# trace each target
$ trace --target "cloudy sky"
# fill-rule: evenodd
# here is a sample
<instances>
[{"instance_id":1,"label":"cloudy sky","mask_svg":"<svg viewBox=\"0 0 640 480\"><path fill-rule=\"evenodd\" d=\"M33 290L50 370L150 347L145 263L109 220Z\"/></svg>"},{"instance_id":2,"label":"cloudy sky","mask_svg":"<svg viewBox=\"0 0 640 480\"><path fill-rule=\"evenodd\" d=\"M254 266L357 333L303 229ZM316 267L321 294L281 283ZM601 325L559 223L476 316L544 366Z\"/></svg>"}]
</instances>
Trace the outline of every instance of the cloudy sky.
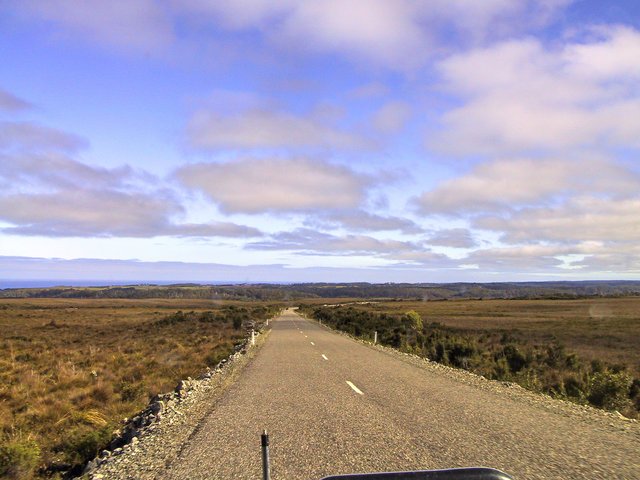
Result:
<instances>
[{"instance_id":1,"label":"cloudy sky","mask_svg":"<svg viewBox=\"0 0 640 480\"><path fill-rule=\"evenodd\" d=\"M133 281L331 281L420 282L640 278L640 1L628 0L118 0L98 3L81 0L8 0L0 8L0 278Z\"/></svg>"}]
</instances>

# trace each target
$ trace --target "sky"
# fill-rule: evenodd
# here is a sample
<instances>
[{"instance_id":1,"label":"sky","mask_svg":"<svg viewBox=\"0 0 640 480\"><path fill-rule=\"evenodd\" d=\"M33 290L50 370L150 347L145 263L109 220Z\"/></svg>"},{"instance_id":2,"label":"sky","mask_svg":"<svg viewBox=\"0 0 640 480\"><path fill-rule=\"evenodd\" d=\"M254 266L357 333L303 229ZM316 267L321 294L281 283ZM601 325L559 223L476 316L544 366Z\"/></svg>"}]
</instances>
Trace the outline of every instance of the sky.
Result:
<instances>
[{"instance_id":1,"label":"sky","mask_svg":"<svg viewBox=\"0 0 640 480\"><path fill-rule=\"evenodd\" d=\"M0 6L0 280L258 282L422 282L640 279L640 1L618 0L215 0L6 0Z\"/></svg>"}]
</instances>

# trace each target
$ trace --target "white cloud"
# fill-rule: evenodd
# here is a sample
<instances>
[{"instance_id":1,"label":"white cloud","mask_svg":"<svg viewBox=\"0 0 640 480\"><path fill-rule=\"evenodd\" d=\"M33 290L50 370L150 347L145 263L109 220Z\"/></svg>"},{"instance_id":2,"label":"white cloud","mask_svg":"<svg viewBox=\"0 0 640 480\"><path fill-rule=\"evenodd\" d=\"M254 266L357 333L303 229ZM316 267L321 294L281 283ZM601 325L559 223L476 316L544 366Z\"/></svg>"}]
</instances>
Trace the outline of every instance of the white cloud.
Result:
<instances>
[{"instance_id":1,"label":"white cloud","mask_svg":"<svg viewBox=\"0 0 640 480\"><path fill-rule=\"evenodd\" d=\"M74 135L52 128L29 122L2 121L0 124L0 149L29 150L29 151L40 150L51 150L74 151L86 146L87 141L78 136Z\"/></svg>"},{"instance_id":2,"label":"white cloud","mask_svg":"<svg viewBox=\"0 0 640 480\"><path fill-rule=\"evenodd\" d=\"M350 91L348 96L354 99L365 100L379 97L383 97L389 94L389 87L380 82L369 82L359 86Z\"/></svg>"},{"instance_id":3,"label":"white cloud","mask_svg":"<svg viewBox=\"0 0 640 480\"><path fill-rule=\"evenodd\" d=\"M312 217L307 219L305 223L310 226L326 228L343 228L349 231L355 232L392 231L396 230L406 234L413 234L420 233L424 230L410 219L393 216L386 216L375 214L362 210L348 210L346 211L336 211L318 215L318 217Z\"/></svg>"},{"instance_id":4,"label":"white cloud","mask_svg":"<svg viewBox=\"0 0 640 480\"><path fill-rule=\"evenodd\" d=\"M350 234L342 235L336 235L305 228L300 228L289 232L280 232L265 240L247 244L246 248L256 250L285 251L300 255L337 256L365 256L372 257L384 262L391 267L406 268L418 266L432 268L453 269L458 268L458 262L444 254L432 252L420 243L390 239L382 239L371 236Z\"/></svg>"},{"instance_id":5,"label":"white cloud","mask_svg":"<svg viewBox=\"0 0 640 480\"><path fill-rule=\"evenodd\" d=\"M231 2L220 2L205 0L172 0L173 7L176 11L204 18L215 17L226 29L265 28L268 22L278 18L290 11L298 2L294 0L235 0Z\"/></svg>"},{"instance_id":6,"label":"white cloud","mask_svg":"<svg viewBox=\"0 0 640 480\"><path fill-rule=\"evenodd\" d=\"M477 265L482 271L497 271L510 272L517 271L523 273L532 271L549 273L554 271L565 263L557 257L570 254L575 251L570 248L553 246L537 245L529 245L527 246L520 246L500 247L478 250L471 253L465 258L463 263Z\"/></svg>"},{"instance_id":7,"label":"white cloud","mask_svg":"<svg viewBox=\"0 0 640 480\"><path fill-rule=\"evenodd\" d=\"M488 0L481 2L470 0L424 0L425 9L430 6L435 9L439 18L447 20L454 25L460 35L467 35L476 40L483 40L511 35L518 35L545 26L554 20L561 11L571 4L575 0Z\"/></svg>"},{"instance_id":8,"label":"white cloud","mask_svg":"<svg viewBox=\"0 0 640 480\"><path fill-rule=\"evenodd\" d=\"M57 35L83 38L97 44L122 51L147 54L160 52L183 41L212 46L220 42L220 29L240 45L244 34L260 36L261 42L269 48L288 52L337 54L357 62L404 70L420 66L433 54L442 51L453 38L459 44L479 43L489 39L539 28L552 20L572 0L407 0L349 0L298 1L294 0L236 0L227 2L199 0L125 0L91 3L80 0L25 0L5 7L18 12L24 17L51 25Z\"/></svg>"},{"instance_id":9,"label":"white cloud","mask_svg":"<svg viewBox=\"0 0 640 480\"><path fill-rule=\"evenodd\" d=\"M516 271L522 274L532 273L563 276L570 272L578 273L576 278L584 278L588 274L594 279L594 275L613 274L617 277L627 276L640 273L640 248L637 243L629 244L623 244L596 242L579 242L581 243L551 245L547 244L522 245L488 248L475 251L469 254L464 261L475 265L484 272L496 272L503 273Z\"/></svg>"},{"instance_id":10,"label":"white cloud","mask_svg":"<svg viewBox=\"0 0 640 480\"><path fill-rule=\"evenodd\" d=\"M228 222L214 221L202 224L176 223L173 218L184 216L185 210L171 191L146 184L146 188L136 185L141 179L128 169L107 170L89 167L76 162L57 159L55 163L63 168L58 172L46 169L53 164L46 161L42 163L43 169L33 172L23 171L12 177L4 176L0 167L0 181L10 180L4 194L0 194L0 220L11 225L0 229L3 233L57 237L153 237L162 235L202 237L254 237L262 235L257 229ZM34 167L38 163L32 159L30 165Z\"/></svg>"},{"instance_id":11,"label":"white cloud","mask_svg":"<svg viewBox=\"0 0 640 480\"><path fill-rule=\"evenodd\" d=\"M637 275L640 274L640 249L636 243L635 245L625 245L624 248L614 248L602 249L594 254L586 255L581 259L576 261L571 265L583 271L604 272L615 274L617 277L622 273L633 274Z\"/></svg>"},{"instance_id":12,"label":"white cloud","mask_svg":"<svg viewBox=\"0 0 640 480\"><path fill-rule=\"evenodd\" d=\"M271 236L271 238L263 241L248 244L247 248L262 250L278 250L293 251L310 255L376 255L393 256L404 251L412 251L418 248L414 243L387 239L380 239L364 235L348 235L340 236L309 229L300 228L289 232L282 232Z\"/></svg>"},{"instance_id":13,"label":"white cloud","mask_svg":"<svg viewBox=\"0 0 640 480\"><path fill-rule=\"evenodd\" d=\"M110 169L85 164L68 156L86 143L81 138L51 128L28 123L0 122L0 222L11 225L0 228L3 233L57 237L111 237L115 236L138 237L152 237L161 235L211 237L250 237L261 236L257 229L226 222L213 221L205 224L176 223L174 219L186 213L176 195L155 177L145 172L139 172L127 166Z\"/></svg>"},{"instance_id":14,"label":"white cloud","mask_svg":"<svg viewBox=\"0 0 640 480\"><path fill-rule=\"evenodd\" d=\"M222 115L208 111L197 112L190 120L187 130L189 142L193 147L209 149L239 148L244 149L271 148L319 148L323 147L345 149L368 148L368 144L365 140L353 133L339 129L319 118L301 116L286 112L273 111L264 109L253 109L230 115Z\"/></svg>"},{"instance_id":15,"label":"white cloud","mask_svg":"<svg viewBox=\"0 0 640 480\"><path fill-rule=\"evenodd\" d=\"M300 159L248 159L224 163L201 163L182 167L176 172L176 176L185 186L203 191L225 211L232 212L256 213L286 211L293 212L301 212L322 209L335 209L356 208L363 202L370 179L347 168L318 160Z\"/></svg>"},{"instance_id":16,"label":"white cloud","mask_svg":"<svg viewBox=\"0 0 640 480\"><path fill-rule=\"evenodd\" d=\"M456 228L454 229L445 229L437 231L426 240L426 243L430 245L441 246L456 248L464 248L469 249L477 246L477 242L475 241L471 232L465 228Z\"/></svg>"},{"instance_id":17,"label":"white cloud","mask_svg":"<svg viewBox=\"0 0 640 480\"><path fill-rule=\"evenodd\" d=\"M250 0L246 1L206 4L196 1L199 7L196 11L201 14L207 11L221 18L227 27L237 29L257 29L273 42L286 48L306 51L338 53L353 59L387 67L405 69L419 66L454 34L463 43L482 41L489 37L501 36L541 26L551 20L556 12L569 4L571 0L487 0L480 2L473 0L396 0L392 2L384 0L331 0L312 2Z\"/></svg>"},{"instance_id":18,"label":"white cloud","mask_svg":"<svg viewBox=\"0 0 640 480\"><path fill-rule=\"evenodd\" d=\"M598 193L610 196L619 196L632 195L640 190L640 174L611 161L593 157L587 157L577 160L549 159L510 159L498 160L480 164L467 174L445 181L432 190L424 193L417 200L418 207L424 213L458 214L480 212L495 209L509 209L527 205L545 204L563 196L587 193Z\"/></svg>"},{"instance_id":19,"label":"white cloud","mask_svg":"<svg viewBox=\"0 0 640 480\"><path fill-rule=\"evenodd\" d=\"M169 261L159 262L132 260L107 260L91 258L68 260L53 258L14 257L0 256L0 278L32 281L53 279L74 284L84 281L99 281L112 285L114 281L181 282L237 282L241 283L254 282L333 282L393 282L451 281L448 272L441 270L437 264L433 265L435 270L429 272L427 277L423 266L416 268L355 268L342 267L338 268L319 267L303 268L280 264L253 264L242 266L214 263L193 263Z\"/></svg>"},{"instance_id":20,"label":"white cloud","mask_svg":"<svg viewBox=\"0 0 640 480\"><path fill-rule=\"evenodd\" d=\"M183 237L220 237L243 238L259 237L264 236L262 232L256 228L225 221L213 221L206 223L187 223L171 224L166 226L164 230L158 230L154 235L169 235Z\"/></svg>"},{"instance_id":21,"label":"white cloud","mask_svg":"<svg viewBox=\"0 0 640 480\"><path fill-rule=\"evenodd\" d=\"M0 111L15 112L23 111L31 108L33 106L31 104L19 98L11 93L0 88Z\"/></svg>"},{"instance_id":22,"label":"white cloud","mask_svg":"<svg viewBox=\"0 0 640 480\"><path fill-rule=\"evenodd\" d=\"M640 79L640 70L635 59L640 57L640 32L629 28L617 27L602 30L600 36L585 43L570 43L558 49L545 48L540 41L533 39L511 41L456 55L441 62L438 67L448 90L461 99L462 104L444 113L441 132L432 133L428 143L443 151L464 155L545 152L578 147L640 147L640 94L635 86Z\"/></svg>"},{"instance_id":23,"label":"white cloud","mask_svg":"<svg viewBox=\"0 0 640 480\"><path fill-rule=\"evenodd\" d=\"M529 208L504 216L482 216L473 223L478 228L503 232L503 240L511 243L532 242L574 243L578 242L617 242L640 243L640 197L614 200L589 196L582 196L572 199L560 206Z\"/></svg>"},{"instance_id":24,"label":"white cloud","mask_svg":"<svg viewBox=\"0 0 640 480\"><path fill-rule=\"evenodd\" d=\"M391 134L399 132L405 125L411 117L411 109L409 105L401 101L394 101L384 104L374 115L372 121L374 126L380 133Z\"/></svg>"},{"instance_id":25,"label":"white cloud","mask_svg":"<svg viewBox=\"0 0 640 480\"><path fill-rule=\"evenodd\" d=\"M628 79L632 80L640 77L640 64L637 60L640 53L640 36L636 30L625 26L616 26L612 27L602 27L595 29L594 33L604 36L605 41L571 44L564 49L563 56L567 66L573 75L584 77L588 80L594 79L607 80L612 79L621 80Z\"/></svg>"},{"instance_id":26,"label":"white cloud","mask_svg":"<svg viewBox=\"0 0 640 480\"><path fill-rule=\"evenodd\" d=\"M407 267L418 266L439 269L453 269L458 268L458 262L441 253L436 253L424 248L416 248L412 250L400 250L388 253L385 258L394 262L394 266L402 266Z\"/></svg>"},{"instance_id":27,"label":"white cloud","mask_svg":"<svg viewBox=\"0 0 640 480\"><path fill-rule=\"evenodd\" d=\"M147 195L112 191L74 190L49 194L15 194L0 197L0 217L4 221L17 225L2 230L6 232L31 235L56 236L152 236L166 228L168 216L179 213L181 209L169 198Z\"/></svg>"},{"instance_id":28,"label":"white cloud","mask_svg":"<svg viewBox=\"0 0 640 480\"><path fill-rule=\"evenodd\" d=\"M123 167L112 169L90 166L70 158L58 152L34 153L24 153L6 156L0 155L0 177L14 186L11 190L22 191L40 188L45 190L82 188L88 185L92 188L112 188L124 185L130 181L135 181L137 173L129 167Z\"/></svg>"},{"instance_id":29,"label":"white cloud","mask_svg":"<svg viewBox=\"0 0 640 480\"><path fill-rule=\"evenodd\" d=\"M304 39L304 50L327 51L338 51L376 63L404 68L419 65L424 60L425 54L433 48L427 32L421 28L415 7L409 2L401 0L393 2L382 0L373 0L345 2L341 0L329 0L321 2L300 2L283 23L281 35L288 45L298 44L300 39ZM405 52L412 52L408 56Z\"/></svg>"},{"instance_id":30,"label":"white cloud","mask_svg":"<svg viewBox=\"0 0 640 480\"><path fill-rule=\"evenodd\" d=\"M122 0L91 2L80 0L22 0L16 3L16 10L29 18L34 18L51 24L58 33L78 35L98 44L126 52L153 53L160 51L172 43L174 39L173 27L167 11L162 2L151 0Z\"/></svg>"}]
</instances>

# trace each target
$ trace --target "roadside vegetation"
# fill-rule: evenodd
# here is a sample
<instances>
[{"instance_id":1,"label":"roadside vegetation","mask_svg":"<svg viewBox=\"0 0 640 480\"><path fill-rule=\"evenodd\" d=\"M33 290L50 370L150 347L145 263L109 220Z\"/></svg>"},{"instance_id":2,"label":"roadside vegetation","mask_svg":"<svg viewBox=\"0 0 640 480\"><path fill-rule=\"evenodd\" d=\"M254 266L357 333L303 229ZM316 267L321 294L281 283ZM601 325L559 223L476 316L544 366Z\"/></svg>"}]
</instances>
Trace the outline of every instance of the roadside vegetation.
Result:
<instances>
[{"instance_id":1,"label":"roadside vegetation","mask_svg":"<svg viewBox=\"0 0 640 480\"><path fill-rule=\"evenodd\" d=\"M61 478L103 449L123 420L144 408L153 395L172 390L179 379L194 377L230 354L246 335L246 329L276 314L285 299L303 302L302 311L332 327L369 340L377 330L380 343L499 380L516 382L527 388L636 417L640 414L640 298L625 290L616 298L599 296L603 288L636 288L636 284L596 284L578 285L581 289L598 288L592 298L556 297L561 290L578 286L554 285L553 299L486 300L415 300L417 290L436 295L436 287L373 286L368 285L250 286L204 287L195 286L44 289L31 291L2 290L0 297L0 478L22 479L45 477ZM353 289L380 293L387 287L395 294L406 293L404 298L345 298ZM525 286L483 285L486 294L519 296ZM479 293L462 284L448 287L442 295ZM319 293L340 295L341 299L320 298ZM57 298L12 298L24 294Z\"/></svg>"},{"instance_id":2,"label":"roadside vegetation","mask_svg":"<svg viewBox=\"0 0 640 480\"><path fill-rule=\"evenodd\" d=\"M123 419L142 409L154 395L172 390L179 379L198 376L207 366L213 366L233 352L234 346L242 342L246 334L245 329L253 324L257 326L278 311L277 306L261 304L223 303L201 300L112 300L8 299L0 302L0 478L25 479L36 477L61 477L98 453L110 440Z\"/></svg>"},{"instance_id":3,"label":"roadside vegetation","mask_svg":"<svg viewBox=\"0 0 640 480\"><path fill-rule=\"evenodd\" d=\"M580 303L569 306L565 301L531 301L389 302L381 302L347 305L300 305L303 313L331 327L371 341L375 331L379 343L447 365L468 370L490 379L514 382L531 390L609 410L616 410L629 417L636 418L640 415L640 386L638 340L640 329L639 309L640 299L616 299L590 306L593 313L613 315L613 311L624 310L630 318L609 318L609 329L604 331L593 327L593 323L607 324L607 318L594 318L587 313L581 323L580 312L587 312ZM590 342L590 348L584 349L585 355L580 355L553 333L559 324L562 336L573 345ZM514 312L523 310L538 318L533 320L525 315L518 319ZM613 302L628 302L610 309ZM565 321L573 325L562 331ZM419 306L422 312L407 307ZM495 315L494 319L478 320ZM628 341L633 350L626 350Z\"/></svg>"}]
</instances>

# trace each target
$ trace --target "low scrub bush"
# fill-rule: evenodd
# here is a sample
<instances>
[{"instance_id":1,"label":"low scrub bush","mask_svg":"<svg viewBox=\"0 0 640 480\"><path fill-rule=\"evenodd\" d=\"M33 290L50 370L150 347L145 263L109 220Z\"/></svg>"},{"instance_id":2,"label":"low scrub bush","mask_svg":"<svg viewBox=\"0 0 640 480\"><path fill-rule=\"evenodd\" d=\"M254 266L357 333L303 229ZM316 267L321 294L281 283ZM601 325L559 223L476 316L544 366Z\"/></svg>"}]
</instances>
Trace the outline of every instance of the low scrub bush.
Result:
<instances>
[{"instance_id":1,"label":"low scrub bush","mask_svg":"<svg viewBox=\"0 0 640 480\"><path fill-rule=\"evenodd\" d=\"M13 438L7 437L0 441L0 477L19 480L31 478L40 460L40 449L38 445L32 438L18 436Z\"/></svg>"},{"instance_id":2,"label":"low scrub bush","mask_svg":"<svg viewBox=\"0 0 640 480\"><path fill-rule=\"evenodd\" d=\"M99 452L107 446L112 436L112 430L107 426L103 426L99 428L92 428L87 425L82 425L76 427L66 434L64 439L58 447L57 450L64 455L67 462L74 464L81 464L95 457Z\"/></svg>"},{"instance_id":3,"label":"low scrub bush","mask_svg":"<svg viewBox=\"0 0 640 480\"><path fill-rule=\"evenodd\" d=\"M610 410L616 410L623 411L628 409L631 405L630 392L631 394L632 378L625 372L602 371L594 374L589 384L589 392L587 398L593 405Z\"/></svg>"}]
</instances>

